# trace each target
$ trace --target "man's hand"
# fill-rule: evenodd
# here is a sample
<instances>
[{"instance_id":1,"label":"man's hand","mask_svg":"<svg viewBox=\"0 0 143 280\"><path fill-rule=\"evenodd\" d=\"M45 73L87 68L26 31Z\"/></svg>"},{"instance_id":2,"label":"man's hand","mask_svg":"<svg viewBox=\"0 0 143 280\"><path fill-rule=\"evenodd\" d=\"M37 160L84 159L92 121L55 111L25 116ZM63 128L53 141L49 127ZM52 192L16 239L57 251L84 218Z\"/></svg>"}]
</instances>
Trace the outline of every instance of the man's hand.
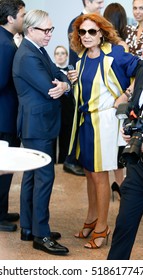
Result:
<instances>
[{"instance_id":1,"label":"man's hand","mask_svg":"<svg viewBox=\"0 0 143 280\"><path fill-rule=\"evenodd\" d=\"M121 128L121 131L123 139L128 143L130 141L131 137L130 135L125 135L124 132L123 128Z\"/></svg>"},{"instance_id":2,"label":"man's hand","mask_svg":"<svg viewBox=\"0 0 143 280\"><path fill-rule=\"evenodd\" d=\"M123 139L124 139L128 144L131 138L131 136L129 135L125 135L124 132L123 128L121 128L121 131ZM142 154L143 152L143 144L142 142L141 149Z\"/></svg>"},{"instance_id":3,"label":"man's hand","mask_svg":"<svg viewBox=\"0 0 143 280\"><path fill-rule=\"evenodd\" d=\"M56 79L53 81L52 82L55 86L55 87L50 89L48 93L53 99L56 99L60 97L64 94L65 91L66 93L67 88L67 84L68 83L59 81Z\"/></svg>"}]
</instances>

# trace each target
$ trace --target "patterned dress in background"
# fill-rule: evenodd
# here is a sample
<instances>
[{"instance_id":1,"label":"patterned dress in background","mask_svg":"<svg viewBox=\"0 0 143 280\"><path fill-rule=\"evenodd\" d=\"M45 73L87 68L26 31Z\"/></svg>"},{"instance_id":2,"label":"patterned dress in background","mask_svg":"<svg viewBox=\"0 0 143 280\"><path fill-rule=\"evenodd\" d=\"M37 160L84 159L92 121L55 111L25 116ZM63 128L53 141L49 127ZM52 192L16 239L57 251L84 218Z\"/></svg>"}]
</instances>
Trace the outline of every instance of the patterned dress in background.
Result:
<instances>
[{"instance_id":1,"label":"patterned dress in background","mask_svg":"<svg viewBox=\"0 0 143 280\"><path fill-rule=\"evenodd\" d=\"M139 40L137 40L138 25L128 25L127 28L127 37L126 42L129 47L129 52L135 55L140 56L141 54L141 49L143 49L143 31L141 34Z\"/></svg>"}]
</instances>

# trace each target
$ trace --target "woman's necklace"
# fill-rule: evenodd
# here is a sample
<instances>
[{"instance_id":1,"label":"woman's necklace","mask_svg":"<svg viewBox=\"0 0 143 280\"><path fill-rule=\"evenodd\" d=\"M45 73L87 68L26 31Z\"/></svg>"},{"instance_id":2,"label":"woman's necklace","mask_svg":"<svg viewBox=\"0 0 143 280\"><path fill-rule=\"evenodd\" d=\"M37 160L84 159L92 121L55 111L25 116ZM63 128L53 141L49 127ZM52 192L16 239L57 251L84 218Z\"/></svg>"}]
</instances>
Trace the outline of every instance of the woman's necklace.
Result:
<instances>
[{"instance_id":1,"label":"woman's necklace","mask_svg":"<svg viewBox=\"0 0 143 280\"><path fill-rule=\"evenodd\" d=\"M95 58L100 56L100 49L95 49L97 50L88 50L87 53L88 57L91 58Z\"/></svg>"}]
</instances>

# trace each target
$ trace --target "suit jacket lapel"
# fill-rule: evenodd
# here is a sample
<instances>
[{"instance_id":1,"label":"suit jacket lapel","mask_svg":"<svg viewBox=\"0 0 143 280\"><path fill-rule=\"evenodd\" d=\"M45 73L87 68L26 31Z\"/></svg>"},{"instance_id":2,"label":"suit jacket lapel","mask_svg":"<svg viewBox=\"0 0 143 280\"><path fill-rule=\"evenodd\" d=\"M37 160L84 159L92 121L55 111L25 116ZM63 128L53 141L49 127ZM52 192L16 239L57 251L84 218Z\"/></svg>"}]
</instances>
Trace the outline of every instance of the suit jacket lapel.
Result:
<instances>
[{"instance_id":1,"label":"suit jacket lapel","mask_svg":"<svg viewBox=\"0 0 143 280\"><path fill-rule=\"evenodd\" d=\"M43 62L46 67L47 70L52 80L54 80L54 78L51 68L52 68L51 65L51 60L47 52L46 51L47 55L43 55L42 51L41 53L40 51L36 46L26 39L24 37L23 42L23 44L27 45L29 49L33 52L37 54L37 55Z\"/></svg>"}]
</instances>

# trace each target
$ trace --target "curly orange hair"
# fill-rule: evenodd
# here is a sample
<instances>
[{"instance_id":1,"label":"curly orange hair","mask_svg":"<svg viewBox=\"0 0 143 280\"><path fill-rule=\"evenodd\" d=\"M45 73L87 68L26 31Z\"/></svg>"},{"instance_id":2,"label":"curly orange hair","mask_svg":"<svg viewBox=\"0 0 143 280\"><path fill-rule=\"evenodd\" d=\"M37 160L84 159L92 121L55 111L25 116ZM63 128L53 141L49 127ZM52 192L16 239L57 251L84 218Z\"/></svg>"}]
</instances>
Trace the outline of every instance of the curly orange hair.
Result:
<instances>
[{"instance_id":1,"label":"curly orange hair","mask_svg":"<svg viewBox=\"0 0 143 280\"><path fill-rule=\"evenodd\" d=\"M102 16L98 14L94 13L95 14L85 14L78 17L74 22L72 28L73 26L73 31L74 32L70 33L70 45L73 50L77 53L78 53L84 49L84 47L81 43L80 37L78 34L78 30L80 29L80 25L86 20L90 20L96 23L96 24L100 29L101 32L103 36L101 42L101 44L104 44L104 42L108 42L112 44L118 44L121 39L118 37L117 32L111 23Z\"/></svg>"}]
</instances>

